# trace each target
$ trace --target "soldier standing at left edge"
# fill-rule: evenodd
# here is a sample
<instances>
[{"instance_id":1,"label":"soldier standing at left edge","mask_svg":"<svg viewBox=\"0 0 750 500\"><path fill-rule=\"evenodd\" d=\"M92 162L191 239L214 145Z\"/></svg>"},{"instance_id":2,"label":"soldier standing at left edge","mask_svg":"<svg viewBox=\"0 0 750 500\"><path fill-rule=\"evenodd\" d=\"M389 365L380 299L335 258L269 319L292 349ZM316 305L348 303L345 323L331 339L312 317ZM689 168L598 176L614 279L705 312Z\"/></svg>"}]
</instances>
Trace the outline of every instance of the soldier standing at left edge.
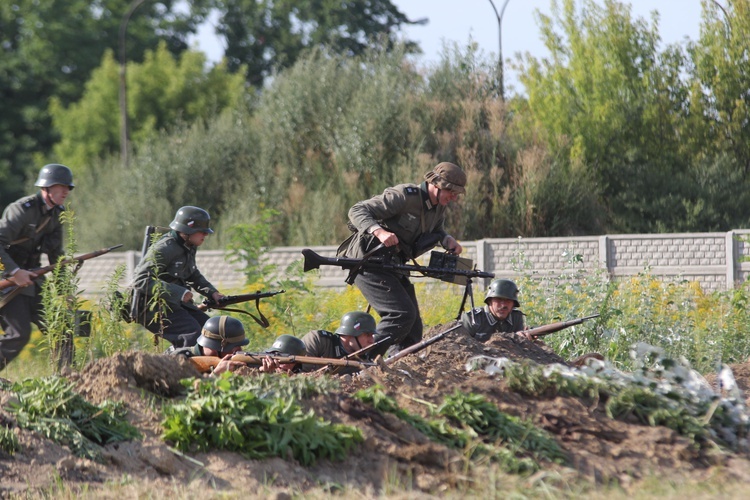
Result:
<instances>
[{"instance_id":1,"label":"soldier standing at left edge","mask_svg":"<svg viewBox=\"0 0 750 500\"><path fill-rule=\"evenodd\" d=\"M24 197L10 204L5 210L0 221L0 262L3 266L2 277L9 279L23 290L0 310L0 321L4 334L0 339L0 371L16 357L30 340L32 322L41 328L41 279L35 281L36 275L30 270L41 266L40 258L42 253L46 254L51 264L57 263L64 255L62 226L60 219L66 198L74 187L72 171L62 164L47 164L40 171L35 186L42 188L37 194Z\"/></svg>"}]
</instances>

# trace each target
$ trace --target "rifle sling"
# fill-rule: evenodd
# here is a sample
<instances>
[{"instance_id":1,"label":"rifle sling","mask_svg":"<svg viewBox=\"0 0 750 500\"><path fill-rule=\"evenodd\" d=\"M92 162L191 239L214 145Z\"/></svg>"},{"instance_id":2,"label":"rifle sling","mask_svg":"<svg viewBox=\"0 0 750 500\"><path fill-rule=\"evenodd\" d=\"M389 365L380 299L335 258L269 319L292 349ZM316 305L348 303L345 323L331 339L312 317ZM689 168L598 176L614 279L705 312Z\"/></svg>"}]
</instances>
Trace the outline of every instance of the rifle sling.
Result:
<instances>
[{"instance_id":1,"label":"rifle sling","mask_svg":"<svg viewBox=\"0 0 750 500\"><path fill-rule=\"evenodd\" d=\"M260 317L255 316L254 314L250 312L245 310L232 308L222 307L215 307L215 309L219 309L225 311L241 313L249 315L258 324L265 329L269 327L270 323L259 308L260 298L255 300L256 304L256 308Z\"/></svg>"}]
</instances>

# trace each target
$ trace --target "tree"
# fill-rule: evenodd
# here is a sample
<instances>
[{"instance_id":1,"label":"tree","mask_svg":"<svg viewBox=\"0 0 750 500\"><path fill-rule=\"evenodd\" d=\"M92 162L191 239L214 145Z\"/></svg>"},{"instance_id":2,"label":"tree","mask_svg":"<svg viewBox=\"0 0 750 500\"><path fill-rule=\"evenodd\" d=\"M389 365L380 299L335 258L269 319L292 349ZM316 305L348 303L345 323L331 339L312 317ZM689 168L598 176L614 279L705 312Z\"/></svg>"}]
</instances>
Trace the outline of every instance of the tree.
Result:
<instances>
[{"instance_id":1,"label":"tree","mask_svg":"<svg viewBox=\"0 0 750 500\"><path fill-rule=\"evenodd\" d=\"M226 40L226 54L230 70L236 70L242 65L246 65L248 82L259 87L274 71L292 66L306 48L329 46L333 52L352 56L362 54L369 46L378 45L390 48L395 44L397 32L402 25L422 23L411 21L388 0L212 0L212 4L221 14L216 32ZM417 50L417 44L406 41L407 49L413 52Z\"/></svg>"},{"instance_id":2,"label":"tree","mask_svg":"<svg viewBox=\"0 0 750 500\"><path fill-rule=\"evenodd\" d=\"M563 0L561 9L556 1L552 2L553 17L538 14L544 41L551 54L549 58L541 61L529 56L519 61L520 79L529 94L520 118L528 121L529 130L541 130L553 155L563 154L574 168L589 168L601 190L602 200L608 210L610 231L638 231L663 230L679 224L685 217L685 204L694 203L695 192L689 185L687 159L681 155L679 131L687 104L687 90L680 76L685 68L684 56L676 46L659 53L658 16L654 11L650 25L640 18L632 19L630 6L613 0L605 0L602 6L590 0L583 0L577 9L575 0Z\"/></svg>"},{"instance_id":3,"label":"tree","mask_svg":"<svg viewBox=\"0 0 750 500\"><path fill-rule=\"evenodd\" d=\"M246 94L244 77L240 74L230 75L223 64L217 65L209 70L205 69L205 54L189 50L176 57L167 48L164 41L156 51L146 51L143 63L128 62L129 115L131 122L131 133L135 146L154 136L156 132L170 128L180 122L204 121L213 115L227 109L234 109L242 104ZM53 98L50 107L53 123L60 136L60 142L54 146L55 156L61 160L82 168L99 159L118 151L120 137L118 115L118 65L111 51L106 51L101 66L93 72L80 100L66 107L59 98Z\"/></svg>"},{"instance_id":4,"label":"tree","mask_svg":"<svg viewBox=\"0 0 750 500\"><path fill-rule=\"evenodd\" d=\"M0 3L0 92L1 100L0 121L0 204L6 204L22 194L24 179L37 170L40 162L51 160L50 153L56 138L47 109L49 99L55 95L64 106L79 99L92 70L98 66L105 51L118 49L118 32L121 19L132 0L9 0ZM178 0L153 0L143 4L129 23L127 32L128 54L131 59L140 61L146 49L155 49L160 40L164 40L172 53L180 53L187 48L187 38L203 20L205 0L193 0L191 13L181 12Z\"/></svg>"}]
</instances>

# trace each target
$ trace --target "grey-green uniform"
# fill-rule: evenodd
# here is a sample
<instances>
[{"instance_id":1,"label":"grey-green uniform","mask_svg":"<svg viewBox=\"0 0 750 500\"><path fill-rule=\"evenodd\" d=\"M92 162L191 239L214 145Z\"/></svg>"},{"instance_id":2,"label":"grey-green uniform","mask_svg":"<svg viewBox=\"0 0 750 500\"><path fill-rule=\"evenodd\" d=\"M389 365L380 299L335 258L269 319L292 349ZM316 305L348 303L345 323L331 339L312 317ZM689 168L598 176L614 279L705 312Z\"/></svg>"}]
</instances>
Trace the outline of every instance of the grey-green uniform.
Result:
<instances>
[{"instance_id":1,"label":"grey-green uniform","mask_svg":"<svg viewBox=\"0 0 750 500\"><path fill-rule=\"evenodd\" d=\"M381 194L355 204L349 210L349 227L355 232L339 246L338 255L353 258L361 258L381 243L373 232L381 228L395 234L399 242L390 258L397 263L404 263L429 250L431 246L422 244L430 239L433 247L438 241L445 246L448 235L444 227L446 207L431 202L427 183L457 193L463 193L467 177L459 167L451 163L443 162L425 175L425 181L420 184L402 184L388 188ZM391 339L390 345L397 344L401 349L421 341L423 326L414 287L407 276L397 271L368 271L357 274L354 282L381 318L375 340ZM377 349L372 355L384 353L389 346L387 342ZM376 253L383 256L394 249L385 249Z\"/></svg>"},{"instance_id":2,"label":"grey-green uniform","mask_svg":"<svg viewBox=\"0 0 750 500\"><path fill-rule=\"evenodd\" d=\"M487 306L474 308L471 312L467 312L462 315L461 320L463 326L471 336L481 342L485 342L490 339L493 333L512 333L521 331L525 329L525 316L519 309L513 309L506 319L502 320L493 316L490 312Z\"/></svg>"},{"instance_id":3,"label":"grey-green uniform","mask_svg":"<svg viewBox=\"0 0 750 500\"><path fill-rule=\"evenodd\" d=\"M3 279L11 278L19 269L32 270L41 266L41 254L46 254L50 263L55 263L64 255L62 226L59 215L64 211L64 207L59 205L47 206L42 191L58 184L67 186L71 191L74 187L72 173L68 167L56 163L43 166L35 185L43 190L37 194L24 197L7 206L0 220L0 261ZM41 285L43 277L34 281L33 285L24 288L0 310L0 321L4 334L0 339L0 370L19 354L30 338L32 322L43 329L40 316L42 308L41 301ZM10 292L13 288L7 288L5 292Z\"/></svg>"},{"instance_id":4,"label":"grey-green uniform","mask_svg":"<svg viewBox=\"0 0 750 500\"><path fill-rule=\"evenodd\" d=\"M307 356L316 357L340 359L346 357L347 353L342 344L338 335L332 332L324 330L314 330L309 332L302 337L302 341L305 345ZM359 371L359 369L350 367L343 367L336 372L340 374L354 373ZM315 365L303 364L302 369L305 372L317 370L321 366Z\"/></svg>"},{"instance_id":5,"label":"grey-green uniform","mask_svg":"<svg viewBox=\"0 0 750 500\"><path fill-rule=\"evenodd\" d=\"M208 298L218 291L199 271L196 264L196 247L188 244L178 233L192 234L199 231L213 233L208 226L208 213L198 207L181 207L170 226L173 230L165 234L149 248L146 255L136 268L134 286L141 294L137 317L137 321L153 333L159 333L175 347L191 346L195 344L209 316L198 309L192 301L182 302L184 296L192 288ZM155 291L161 291L160 299L165 302L166 307L159 310L161 317L156 317L156 311L152 311L148 305Z\"/></svg>"}]
</instances>

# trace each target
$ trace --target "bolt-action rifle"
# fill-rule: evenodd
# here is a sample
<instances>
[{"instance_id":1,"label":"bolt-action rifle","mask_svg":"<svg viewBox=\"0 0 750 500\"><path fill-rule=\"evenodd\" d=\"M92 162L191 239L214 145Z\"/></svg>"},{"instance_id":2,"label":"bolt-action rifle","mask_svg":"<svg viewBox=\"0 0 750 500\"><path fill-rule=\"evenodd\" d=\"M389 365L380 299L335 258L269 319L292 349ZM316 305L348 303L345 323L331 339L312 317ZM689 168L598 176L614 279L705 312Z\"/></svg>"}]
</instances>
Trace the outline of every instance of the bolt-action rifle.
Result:
<instances>
[{"instance_id":1,"label":"bolt-action rifle","mask_svg":"<svg viewBox=\"0 0 750 500\"><path fill-rule=\"evenodd\" d=\"M101 256L123 246L122 244L113 246L70 258L61 260L55 264L28 270L35 274L37 278L54 270L56 267L71 264L77 264L73 272L77 272L83 264L84 261ZM12 299L21 292L22 288L18 287L15 282L10 279L4 279L0 281L0 294L2 294L2 299L0 299L0 308L4 307Z\"/></svg>"},{"instance_id":2,"label":"bolt-action rifle","mask_svg":"<svg viewBox=\"0 0 750 500\"><path fill-rule=\"evenodd\" d=\"M360 349L347 355L340 359L351 360L360 360L362 356L366 354L377 347L391 341L391 337L386 337L370 345ZM327 365L315 371L314 373L319 374L325 373L330 371L330 375L335 375L338 371L340 367L331 368L332 365Z\"/></svg>"},{"instance_id":3,"label":"bolt-action rifle","mask_svg":"<svg viewBox=\"0 0 750 500\"><path fill-rule=\"evenodd\" d=\"M533 328L520 332L518 332L528 336L532 336L536 338L548 335L582 323L587 320L595 318L600 316L600 313L588 316L565 321L557 322Z\"/></svg>"},{"instance_id":4,"label":"bolt-action rifle","mask_svg":"<svg viewBox=\"0 0 750 500\"><path fill-rule=\"evenodd\" d=\"M269 358L276 361L280 364L293 363L300 363L325 366L336 366L353 367L361 369L371 366L376 366L376 363L368 362L356 361L348 359L312 357L313 356L297 356L291 355L287 356L268 354L236 353L231 359L233 361L238 361L250 366L262 366L263 358ZM222 358L214 356L194 356L189 358L191 361L201 373L211 372L218 364Z\"/></svg>"},{"instance_id":5,"label":"bolt-action rifle","mask_svg":"<svg viewBox=\"0 0 750 500\"><path fill-rule=\"evenodd\" d=\"M418 352L435 343L446 338L449 334L463 326L460 323L452 327L418 343L408 347L400 351L395 355L385 359L384 364L389 365L394 363L404 357L414 353Z\"/></svg>"},{"instance_id":6,"label":"bolt-action rifle","mask_svg":"<svg viewBox=\"0 0 750 500\"><path fill-rule=\"evenodd\" d=\"M278 291L264 292L259 291L254 293L225 296L221 298L218 302L208 298L206 298L197 308L203 311L214 309L246 314L250 316L263 328L267 328L270 324L259 308L260 299L274 296L286 292L283 289ZM245 310L228 308L227 306L254 300L260 318Z\"/></svg>"}]
</instances>

